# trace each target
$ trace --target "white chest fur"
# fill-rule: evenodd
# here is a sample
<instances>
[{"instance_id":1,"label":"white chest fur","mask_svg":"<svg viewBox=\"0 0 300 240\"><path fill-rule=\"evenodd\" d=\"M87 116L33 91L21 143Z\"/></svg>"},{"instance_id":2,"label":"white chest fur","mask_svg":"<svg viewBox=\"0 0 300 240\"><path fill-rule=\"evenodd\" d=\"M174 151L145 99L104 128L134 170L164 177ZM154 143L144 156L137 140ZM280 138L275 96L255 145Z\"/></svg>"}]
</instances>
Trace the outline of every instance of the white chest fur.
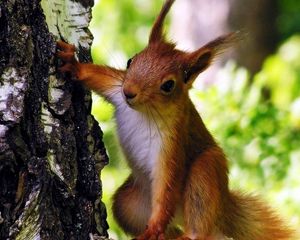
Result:
<instances>
[{"instance_id":1,"label":"white chest fur","mask_svg":"<svg viewBox=\"0 0 300 240\"><path fill-rule=\"evenodd\" d=\"M141 113L129 107L125 102L121 95L116 99L116 115L117 125L120 142L122 146L126 156L131 163L138 167L143 169L151 175L155 166L160 153L162 141L161 137L161 133L159 132L158 125L151 119L151 115L147 116L147 114Z\"/></svg>"}]
</instances>

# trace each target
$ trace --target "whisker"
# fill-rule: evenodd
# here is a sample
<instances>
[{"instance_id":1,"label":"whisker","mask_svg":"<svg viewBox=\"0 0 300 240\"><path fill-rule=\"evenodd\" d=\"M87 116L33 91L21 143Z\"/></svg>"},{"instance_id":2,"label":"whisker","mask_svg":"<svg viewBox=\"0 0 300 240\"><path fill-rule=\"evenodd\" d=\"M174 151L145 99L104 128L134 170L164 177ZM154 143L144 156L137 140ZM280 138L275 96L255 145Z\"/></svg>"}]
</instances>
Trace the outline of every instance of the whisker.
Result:
<instances>
[{"instance_id":1,"label":"whisker","mask_svg":"<svg viewBox=\"0 0 300 240\"><path fill-rule=\"evenodd\" d=\"M120 87L121 89L122 85L123 84L114 84L110 86L116 87Z\"/></svg>"},{"instance_id":2,"label":"whisker","mask_svg":"<svg viewBox=\"0 0 300 240\"><path fill-rule=\"evenodd\" d=\"M123 114L127 108L128 108L130 107L126 104L120 103L116 104L115 103L115 107L121 115L122 114Z\"/></svg>"},{"instance_id":3,"label":"whisker","mask_svg":"<svg viewBox=\"0 0 300 240\"><path fill-rule=\"evenodd\" d=\"M169 126L167 122L155 106L154 104L150 103L153 109L161 120L162 120L162 122L167 128L169 133L170 131L171 133L171 128Z\"/></svg>"},{"instance_id":4,"label":"whisker","mask_svg":"<svg viewBox=\"0 0 300 240\"><path fill-rule=\"evenodd\" d=\"M147 118L145 119L147 122L148 127L149 139L149 146L148 150L147 155L149 155L150 150L152 146L152 129L151 131L152 127L149 125L151 124L150 119L149 110L147 106L146 107L146 112Z\"/></svg>"},{"instance_id":5,"label":"whisker","mask_svg":"<svg viewBox=\"0 0 300 240\"><path fill-rule=\"evenodd\" d=\"M104 42L100 43L102 44L102 49L104 49L106 56L106 57L108 56L112 61L113 65L118 66L116 67L121 67L122 60L121 57L120 59L118 55L114 54L111 53L108 49L109 49Z\"/></svg>"},{"instance_id":6,"label":"whisker","mask_svg":"<svg viewBox=\"0 0 300 240\"><path fill-rule=\"evenodd\" d=\"M124 76L119 72L122 71L123 73L126 71L120 70L115 69L113 68L109 68L120 78L118 79L122 82L124 82Z\"/></svg>"},{"instance_id":7,"label":"whisker","mask_svg":"<svg viewBox=\"0 0 300 240\"><path fill-rule=\"evenodd\" d=\"M124 81L122 76L119 72L114 70L115 69L110 68L110 70L111 70L115 73L113 74L107 72L103 72L102 75L114 78L115 79L122 83L124 82L122 81Z\"/></svg>"},{"instance_id":8,"label":"whisker","mask_svg":"<svg viewBox=\"0 0 300 240\"><path fill-rule=\"evenodd\" d=\"M161 138L162 140L163 138L163 137L158 124L156 120L152 111L151 112L151 108L149 108L150 112L150 113L155 124L158 132Z\"/></svg>"}]
</instances>

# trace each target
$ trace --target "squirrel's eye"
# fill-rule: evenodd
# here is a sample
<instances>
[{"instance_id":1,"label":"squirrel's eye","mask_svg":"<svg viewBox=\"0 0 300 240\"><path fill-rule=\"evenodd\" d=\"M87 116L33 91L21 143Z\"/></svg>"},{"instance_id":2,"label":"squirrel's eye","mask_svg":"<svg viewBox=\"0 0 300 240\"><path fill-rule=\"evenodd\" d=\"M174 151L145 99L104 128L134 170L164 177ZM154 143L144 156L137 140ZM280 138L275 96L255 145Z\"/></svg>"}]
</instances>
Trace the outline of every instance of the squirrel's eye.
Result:
<instances>
[{"instance_id":1,"label":"squirrel's eye","mask_svg":"<svg viewBox=\"0 0 300 240\"><path fill-rule=\"evenodd\" d=\"M132 61L132 58L130 58L127 62L127 68L126 66L127 70L130 66Z\"/></svg>"},{"instance_id":2,"label":"squirrel's eye","mask_svg":"<svg viewBox=\"0 0 300 240\"><path fill-rule=\"evenodd\" d=\"M175 86L175 81L173 80L168 80L166 81L162 84L160 88L163 93L168 94L172 92L174 90Z\"/></svg>"}]
</instances>

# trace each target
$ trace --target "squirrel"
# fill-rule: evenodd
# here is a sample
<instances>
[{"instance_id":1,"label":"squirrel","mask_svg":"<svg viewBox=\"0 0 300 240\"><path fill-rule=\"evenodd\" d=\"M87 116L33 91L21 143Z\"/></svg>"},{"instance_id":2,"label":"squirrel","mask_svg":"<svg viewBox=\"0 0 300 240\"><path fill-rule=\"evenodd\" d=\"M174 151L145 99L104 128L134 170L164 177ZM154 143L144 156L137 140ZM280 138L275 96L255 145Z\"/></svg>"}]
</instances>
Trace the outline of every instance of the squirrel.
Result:
<instances>
[{"instance_id":1,"label":"squirrel","mask_svg":"<svg viewBox=\"0 0 300 240\"><path fill-rule=\"evenodd\" d=\"M58 41L57 57L63 61L63 65L58 69L63 73L70 73L90 89L104 97L116 107L115 114L120 143L132 172L128 178L113 196L113 215L123 230L138 240L174 239L189 240L211 240L231 238L235 240L283 240L292 239L294 233L277 214L256 196L229 190L228 183L228 165L224 152L207 129L189 97L189 91L196 77L211 65L213 60L236 40L238 34L232 33L219 37L193 52L187 52L176 49L175 44L166 40L163 31L163 21L175 0L166 0L152 28L147 47L128 61L126 70L119 70L112 67L78 62L74 55L75 47L62 41Z\"/></svg>"}]
</instances>

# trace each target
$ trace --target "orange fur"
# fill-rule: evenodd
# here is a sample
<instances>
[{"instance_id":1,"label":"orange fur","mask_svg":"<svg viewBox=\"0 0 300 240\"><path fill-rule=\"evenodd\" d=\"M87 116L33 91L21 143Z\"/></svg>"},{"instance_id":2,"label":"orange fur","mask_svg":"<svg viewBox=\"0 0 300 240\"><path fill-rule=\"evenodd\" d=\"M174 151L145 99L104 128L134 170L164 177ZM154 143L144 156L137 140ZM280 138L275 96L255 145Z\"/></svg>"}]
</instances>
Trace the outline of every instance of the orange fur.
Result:
<instances>
[{"instance_id":1,"label":"orange fur","mask_svg":"<svg viewBox=\"0 0 300 240\"><path fill-rule=\"evenodd\" d=\"M229 237L238 240L292 240L293 233L273 211L257 197L233 192L228 189L228 170L226 157L205 126L189 97L188 92L195 78L208 67L216 56L238 39L237 35L233 33L219 37L193 52L186 52L175 49L175 45L165 41L163 34L163 22L174 0L167 0L155 22L149 40L149 45L129 62L127 70L118 70L110 67L79 63L74 56L74 46L58 41L58 47L61 51L56 55L65 62L60 71L71 73L91 89L104 96L116 106L116 116L120 141L132 172L130 176L114 195L113 202L113 214L124 231L134 236L139 240L154 239L180 239L217 240Z\"/></svg>"},{"instance_id":2,"label":"orange fur","mask_svg":"<svg viewBox=\"0 0 300 240\"><path fill-rule=\"evenodd\" d=\"M151 212L150 186L149 182L146 182L141 179L138 181L131 175L123 184L118 190L113 199L113 213L119 225L128 233L132 235L137 235L141 233L144 229L149 219Z\"/></svg>"},{"instance_id":3,"label":"orange fur","mask_svg":"<svg viewBox=\"0 0 300 240\"><path fill-rule=\"evenodd\" d=\"M167 149L163 151L162 154L154 171L154 178L152 182L152 212L148 223L148 227L146 230L138 239L148 239L152 237L157 237L162 236L175 213L175 207L178 205L183 188L183 177L182 170L184 167L183 159L185 158L183 149L181 145L179 145L177 139L182 137L175 134L179 131L175 128L180 128L180 120L185 121L182 119L177 119L177 123L169 134L169 128L165 134L163 145Z\"/></svg>"}]
</instances>

